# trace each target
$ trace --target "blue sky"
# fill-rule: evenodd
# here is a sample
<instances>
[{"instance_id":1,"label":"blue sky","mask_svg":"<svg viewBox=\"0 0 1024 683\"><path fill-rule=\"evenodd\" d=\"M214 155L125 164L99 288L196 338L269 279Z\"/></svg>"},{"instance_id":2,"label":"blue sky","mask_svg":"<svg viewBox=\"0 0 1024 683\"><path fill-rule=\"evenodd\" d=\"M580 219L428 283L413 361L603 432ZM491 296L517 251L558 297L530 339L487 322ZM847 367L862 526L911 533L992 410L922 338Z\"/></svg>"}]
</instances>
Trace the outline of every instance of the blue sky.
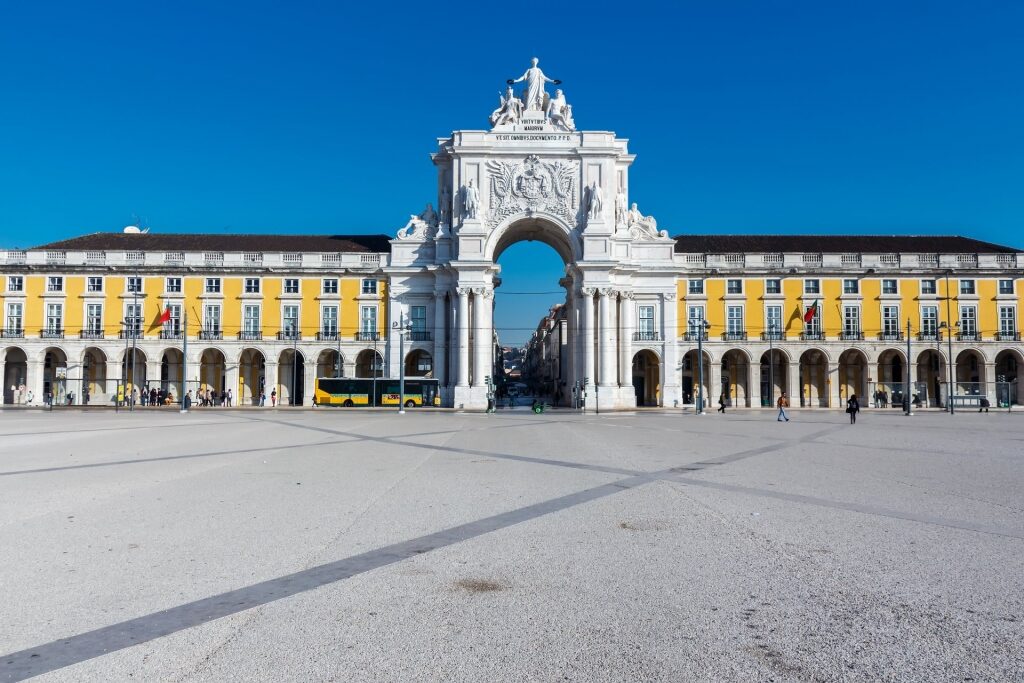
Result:
<instances>
[{"instance_id":1,"label":"blue sky","mask_svg":"<svg viewBox=\"0 0 1024 683\"><path fill-rule=\"evenodd\" d=\"M638 156L631 172L631 198L670 232L955 233L1021 246L1024 177L1023 2L739 2L580 4L404 3L259 2L191 2L7 3L0 23L0 247L27 246L92 231L119 229L139 215L154 231L296 232L393 232L432 198L433 168L428 158L436 139L457 128L483 128L505 79L520 74L535 53L548 74L561 80L580 128L615 130ZM562 264L548 247L530 243L512 248L502 258L505 291L555 291ZM505 340L521 342L556 296L499 294L496 320Z\"/></svg>"}]
</instances>

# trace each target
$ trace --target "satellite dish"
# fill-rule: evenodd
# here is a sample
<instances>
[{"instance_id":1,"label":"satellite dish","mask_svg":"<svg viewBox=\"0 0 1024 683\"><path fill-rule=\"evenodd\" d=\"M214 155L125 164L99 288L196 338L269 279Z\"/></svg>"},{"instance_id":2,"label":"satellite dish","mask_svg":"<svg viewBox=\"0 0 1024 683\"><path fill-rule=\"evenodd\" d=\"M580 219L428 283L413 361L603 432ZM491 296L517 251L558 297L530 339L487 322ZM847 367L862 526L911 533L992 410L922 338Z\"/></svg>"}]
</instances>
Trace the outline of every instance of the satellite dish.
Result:
<instances>
[{"instance_id":1,"label":"satellite dish","mask_svg":"<svg viewBox=\"0 0 1024 683\"><path fill-rule=\"evenodd\" d=\"M130 225L123 228L123 233L128 234L138 234L142 232L138 226Z\"/></svg>"}]
</instances>

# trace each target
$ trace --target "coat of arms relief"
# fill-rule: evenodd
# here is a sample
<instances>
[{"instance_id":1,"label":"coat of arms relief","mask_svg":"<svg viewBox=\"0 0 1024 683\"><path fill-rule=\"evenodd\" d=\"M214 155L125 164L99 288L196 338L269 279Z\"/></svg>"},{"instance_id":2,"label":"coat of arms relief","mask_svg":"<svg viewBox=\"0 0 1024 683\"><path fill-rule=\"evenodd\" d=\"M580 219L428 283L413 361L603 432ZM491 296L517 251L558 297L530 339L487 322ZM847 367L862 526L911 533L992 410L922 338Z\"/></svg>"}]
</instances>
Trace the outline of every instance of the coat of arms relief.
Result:
<instances>
[{"instance_id":1,"label":"coat of arms relief","mask_svg":"<svg viewBox=\"0 0 1024 683\"><path fill-rule=\"evenodd\" d=\"M488 161L487 168L490 173L490 209L487 219L487 225L493 228L506 218L516 214L543 211L559 216L572 226L577 222L577 210L578 200L576 182L578 171L578 162L557 160L553 161L541 161L537 155L531 155L522 162Z\"/></svg>"}]
</instances>

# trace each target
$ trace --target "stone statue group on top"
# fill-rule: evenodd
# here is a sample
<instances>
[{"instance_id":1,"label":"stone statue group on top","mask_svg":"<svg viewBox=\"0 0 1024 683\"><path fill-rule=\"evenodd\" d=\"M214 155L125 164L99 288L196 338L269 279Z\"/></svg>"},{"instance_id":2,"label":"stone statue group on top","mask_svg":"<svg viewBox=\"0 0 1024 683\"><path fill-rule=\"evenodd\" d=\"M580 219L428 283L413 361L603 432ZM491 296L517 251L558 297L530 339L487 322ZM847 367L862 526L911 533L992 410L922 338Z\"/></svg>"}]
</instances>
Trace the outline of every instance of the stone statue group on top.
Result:
<instances>
[{"instance_id":1,"label":"stone statue group on top","mask_svg":"<svg viewBox=\"0 0 1024 683\"><path fill-rule=\"evenodd\" d=\"M550 123L561 130L574 131L575 125L572 115L572 106L568 104L561 89L556 89L554 96L549 96L545 89L547 83L559 85L561 80L549 78L538 66L539 59L533 58L531 67L519 78L507 80L507 88L504 94L499 95L499 107L490 115L490 122L493 127L518 124L526 112L543 112ZM526 84L519 97L515 94L513 86L518 83Z\"/></svg>"}]
</instances>

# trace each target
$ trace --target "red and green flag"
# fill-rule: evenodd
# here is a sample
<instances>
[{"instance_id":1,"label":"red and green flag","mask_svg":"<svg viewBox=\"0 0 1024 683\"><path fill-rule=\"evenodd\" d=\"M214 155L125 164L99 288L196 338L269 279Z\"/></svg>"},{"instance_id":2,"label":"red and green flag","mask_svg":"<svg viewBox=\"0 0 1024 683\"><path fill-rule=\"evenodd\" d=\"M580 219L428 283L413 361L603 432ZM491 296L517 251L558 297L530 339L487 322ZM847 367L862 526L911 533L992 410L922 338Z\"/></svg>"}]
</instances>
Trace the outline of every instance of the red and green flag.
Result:
<instances>
[{"instance_id":1,"label":"red and green flag","mask_svg":"<svg viewBox=\"0 0 1024 683\"><path fill-rule=\"evenodd\" d=\"M171 319L171 311L169 307L170 306L166 306L162 313L154 323L152 327L153 328L157 327L167 322Z\"/></svg>"},{"instance_id":2,"label":"red and green flag","mask_svg":"<svg viewBox=\"0 0 1024 683\"><path fill-rule=\"evenodd\" d=\"M816 301L808 308L803 317L804 324L809 324L814 318L817 313L818 309L818 300L814 300Z\"/></svg>"}]
</instances>

